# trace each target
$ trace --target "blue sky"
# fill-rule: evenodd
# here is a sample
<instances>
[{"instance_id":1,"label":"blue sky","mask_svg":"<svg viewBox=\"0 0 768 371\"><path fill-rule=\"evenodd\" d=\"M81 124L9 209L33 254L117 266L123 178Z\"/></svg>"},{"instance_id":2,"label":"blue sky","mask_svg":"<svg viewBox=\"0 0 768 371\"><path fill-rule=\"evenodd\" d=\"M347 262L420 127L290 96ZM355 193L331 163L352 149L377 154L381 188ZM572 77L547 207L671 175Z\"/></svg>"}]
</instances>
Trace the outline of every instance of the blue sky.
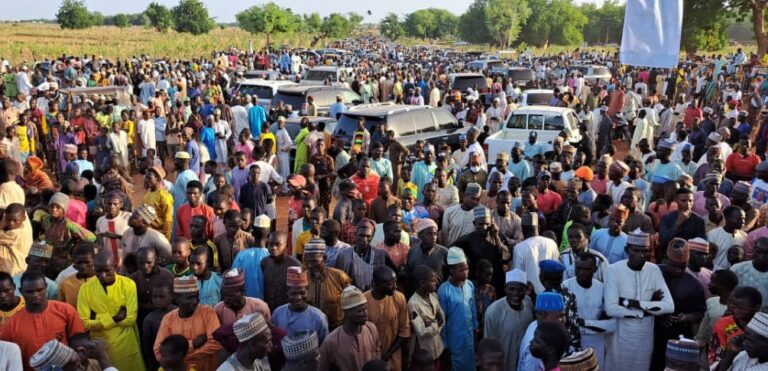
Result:
<instances>
[{"instance_id":1,"label":"blue sky","mask_svg":"<svg viewBox=\"0 0 768 371\"><path fill-rule=\"evenodd\" d=\"M354 11L365 16L364 22L374 22L384 17L387 13L392 12L403 15L419 9L434 7L447 9L457 14L463 13L471 2L467 0L399 0L373 1L365 6L362 1L314 0L293 0L289 1L273 0L279 5L290 8L296 13L308 13L317 12L324 16L334 12L344 12ZM41 18L54 19L61 0L27 0L17 1L9 0L4 2L0 20L9 20L36 19ZM135 0L127 1L105 0L84 0L90 10L100 12L106 15L121 13L137 13L143 11L152 0ZM249 2L218 0L202 0L208 8L211 15L216 18L217 22L234 22L236 13L250 6L264 3L268 1ZM176 4L179 0L154 0L169 7ZM601 4L604 0L575 0L576 3L588 2ZM367 16L368 9L372 12L372 16Z\"/></svg>"}]
</instances>

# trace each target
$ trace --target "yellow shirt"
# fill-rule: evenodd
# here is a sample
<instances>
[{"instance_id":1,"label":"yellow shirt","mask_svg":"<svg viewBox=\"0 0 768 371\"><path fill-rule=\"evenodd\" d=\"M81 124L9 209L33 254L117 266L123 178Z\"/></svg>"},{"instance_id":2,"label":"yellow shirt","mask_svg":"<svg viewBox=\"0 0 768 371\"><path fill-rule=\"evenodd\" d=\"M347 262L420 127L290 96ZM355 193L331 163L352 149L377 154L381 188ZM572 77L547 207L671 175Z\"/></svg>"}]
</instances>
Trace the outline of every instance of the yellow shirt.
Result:
<instances>
[{"instance_id":1,"label":"yellow shirt","mask_svg":"<svg viewBox=\"0 0 768 371\"><path fill-rule=\"evenodd\" d=\"M16 135L19 140L19 152L30 152L33 147L34 140L30 136L30 134L27 126L23 125L15 125L14 127Z\"/></svg>"},{"instance_id":2,"label":"yellow shirt","mask_svg":"<svg viewBox=\"0 0 768 371\"><path fill-rule=\"evenodd\" d=\"M299 234L294 245L293 253L294 257L295 255L299 254L303 255L304 248L306 244L312 238L311 234L312 233L308 230Z\"/></svg>"},{"instance_id":3,"label":"yellow shirt","mask_svg":"<svg viewBox=\"0 0 768 371\"><path fill-rule=\"evenodd\" d=\"M160 188L156 191L150 191L146 192L143 199L144 203L153 207L157 214L157 221L149 226L163 234L169 241L171 238L171 232L173 224L173 196L164 188Z\"/></svg>"},{"instance_id":4,"label":"yellow shirt","mask_svg":"<svg viewBox=\"0 0 768 371\"><path fill-rule=\"evenodd\" d=\"M128 139L128 144L131 145L134 143L135 129L135 123L131 120L129 120L124 122L124 128L122 129L126 130Z\"/></svg>"},{"instance_id":5,"label":"yellow shirt","mask_svg":"<svg viewBox=\"0 0 768 371\"><path fill-rule=\"evenodd\" d=\"M23 296L19 296L20 300L18 305L14 308L8 311L0 311L0 331L1 331L6 322L14 315L18 312L25 307L25 300Z\"/></svg>"},{"instance_id":6,"label":"yellow shirt","mask_svg":"<svg viewBox=\"0 0 768 371\"><path fill-rule=\"evenodd\" d=\"M141 371L145 370L139 343L139 335L136 322L138 314L138 300L135 282L127 277L116 275L114 284L104 288L98 279L88 281L81 286L78 296L77 308L78 314L84 325L93 338L102 340L109 345L107 352L115 367L119 370L134 370ZM115 322L112 317L117 315L121 307L126 307L126 316L121 322ZM95 319L91 319L92 313L96 314Z\"/></svg>"},{"instance_id":7,"label":"yellow shirt","mask_svg":"<svg viewBox=\"0 0 768 371\"><path fill-rule=\"evenodd\" d=\"M95 276L85 279L81 279L77 277L77 274L73 274L62 281L59 285L59 295L61 300L77 308L77 302L79 291L82 285L87 282L96 278Z\"/></svg>"}]
</instances>

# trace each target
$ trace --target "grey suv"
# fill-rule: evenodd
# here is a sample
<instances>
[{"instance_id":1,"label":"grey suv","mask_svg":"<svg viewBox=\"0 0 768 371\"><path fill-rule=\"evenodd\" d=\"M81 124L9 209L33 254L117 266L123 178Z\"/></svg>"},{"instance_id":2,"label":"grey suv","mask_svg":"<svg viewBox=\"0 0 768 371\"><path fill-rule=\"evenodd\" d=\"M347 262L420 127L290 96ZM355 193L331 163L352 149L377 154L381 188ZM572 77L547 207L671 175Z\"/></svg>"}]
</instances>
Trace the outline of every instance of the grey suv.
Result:
<instances>
[{"instance_id":1,"label":"grey suv","mask_svg":"<svg viewBox=\"0 0 768 371\"><path fill-rule=\"evenodd\" d=\"M358 94L351 90L342 87L318 85L314 86L304 85L297 86L283 86L279 87L271 102L271 106L277 106L278 102L282 101L287 105L291 105L295 111L299 111L302 116L307 114L307 97L312 96L318 108L318 115L323 116L328 116L330 106L336 102L336 95L342 96L344 103L349 107L363 103L362 99Z\"/></svg>"}]
</instances>

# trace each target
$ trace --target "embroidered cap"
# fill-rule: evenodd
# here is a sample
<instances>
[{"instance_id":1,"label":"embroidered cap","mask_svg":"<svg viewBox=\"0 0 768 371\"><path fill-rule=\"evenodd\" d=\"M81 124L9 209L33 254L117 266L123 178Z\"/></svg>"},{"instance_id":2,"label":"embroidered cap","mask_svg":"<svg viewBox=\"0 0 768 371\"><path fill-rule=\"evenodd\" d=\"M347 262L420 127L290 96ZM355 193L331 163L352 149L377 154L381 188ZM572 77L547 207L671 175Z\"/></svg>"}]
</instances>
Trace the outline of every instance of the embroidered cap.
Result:
<instances>
[{"instance_id":1,"label":"embroidered cap","mask_svg":"<svg viewBox=\"0 0 768 371\"><path fill-rule=\"evenodd\" d=\"M641 231L639 227L629 233L627 237L627 244L630 245L649 247L650 245L650 238L649 234Z\"/></svg>"},{"instance_id":2,"label":"embroidered cap","mask_svg":"<svg viewBox=\"0 0 768 371\"><path fill-rule=\"evenodd\" d=\"M157 214L155 208L147 204L142 204L135 209L133 212L147 224L153 224L157 219Z\"/></svg>"},{"instance_id":3,"label":"embroidered cap","mask_svg":"<svg viewBox=\"0 0 768 371\"><path fill-rule=\"evenodd\" d=\"M173 292L178 294L187 293L198 293L199 291L197 278L194 276L184 276L175 278L173 284Z\"/></svg>"},{"instance_id":4,"label":"embroidered cap","mask_svg":"<svg viewBox=\"0 0 768 371\"><path fill-rule=\"evenodd\" d=\"M254 227L261 228L270 228L271 226L271 220L267 215L263 214L258 216L254 219Z\"/></svg>"},{"instance_id":5,"label":"embroidered cap","mask_svg":"<svg viewBox=\"0 0 768 371\"><path fill-rule=\"evenodd\" d=\"M426 229L431 228L436 228L437 230L438 226L437 224L434 220L427 218L421 218L423 219L418 219L415 226L415 230L417 234Z\"/></svg>"},{"instance_id":6,"label":"embroidered cap","mask_svg":"<svg viewBox=\"0 0 768 371\"><path fill-rule=\"evenodd\" d=\"M264 332L269 330L267 323L262 314L258 312L254 312L254 313L247 315L233 323L233 330L236 337L240 343L247 341Z\"/></svg>"},{"instance_id":7,"label":"embroidered cap","mask_svg":"<svg viewBox=\"0 0 768 371\"><path fill-rule=\"evenodd\" d=\"M341 296L341 310L347 310L362 305L367 305L367 300L365 296L356 286L350 285L343 290Z\"/></svg>"},{"instance_id":8,"label":"embroidered cap","mask_svg":"<svg viewBox=\"0 0 768 371\"><path fill-rule=\"evenodd\" d=\"M55 339L47 342L39 349L32 356L29 360L29 366L37 370L50 370L61 369L77 357L77 352L73 349Z\"/></svg>"},{"instance_id":9,"label":"embroidered cap","mask_svg":"<svg viewBox=\"0 0 768 371\"><path fill-rule=\"evenodd\" d=\"M690 257L690 248L688 245L687 241L681 238L673 238L668 245L666 254L668 259L673 262L681 264L687 264Z\"/></svg>"},{"instance_id":10,"label":"embroidered cap","mask_svg":"<svg viewBox=\"0 0 768 371\"><path fill-rule=\"evenodd\" d=\"M240 268L233 268L223 273L222 278L222 288L240 288L244 287L245 280L244 271Z\"/></svg>"},{"instance_id":11,"label":"embroidered cap","mask_svg":"<svg viewBox=\"0 0 768 371\"><path fill-rule=\"evenodd\" d=\"M281 346L286 359L292 361L299 360L308 355L315 353L318 349L319 340L316 331L300 331L285 337L281 340Z\"/></svg>"},{"instance_id":12,"label":"embroidered cap","mask_svg":"<svg viewBox=\"0 0 768 371\"><path fill-rule=\"evenodd\" d=\"M698 237L693 239L688 240L688 245L691 251L696 251L704 253L709 253L709 244L705 239Z\"/></svg>"},{"instance_id":13,"label":"embroidered cap","mask_svg":"<svg viewBox=\"0 0 768 371\"><path fill-rule=\"evenodd\" d=\"M287 268L286 287L304 287L308 286L308 281L307 272L299 266L293 266Z\"/></svg>"},{"instance_id":14,"label":"embroidered cap","mask_svg":"<svg viewBox=\"0 0 768 371\"><path fill-rule=\"evenodd\" d=\"M668 340L666 350L666 367L672 369L687 369L693 366L697 366L699 362L700 347L696 341L689 339L682 338L678 340Z\"/></svg>"},{"instance_id":15,"label":"embroidered cap","mask_svg":"<svg viewBox=\"0 0 768 371\"><path fill-rule=\"evenodd\" d=\"M321 255L325 255L327 245L323 239L315 238L311 238L305 245L304 252L304 256L317 254Z\"/></svg>"},{"instance_id":16,"label":"embroidered cap","mask_svg":"<svg viewBox=\"0 0 768 371\"><path fill-rule=\"evenodd\" d=\"M452 247L448 249L447 258L447 265L454 265L464 263L468 262L467 261L466 257L462 249L457 247Z\"/></svg>"},{"instance_id":17,"label":"embroidered cap","mask_svg":"<svg viewBox=\"0 0 768 371\"><path fill-rule=\"evenodd\" d=\"M53 246L41 240L42 241L37 241L33 243L28 253L28 255L44 258L51 259L53 251Z\"/></svg>"},{"instance_id":18,"label":"embroidered cap","mask_svg":"<svg viewBox=\"0 0 768 371\"><path fill-rule=\"evenodd\" d=\"M187 152L185 151L180 151L176 153L174 157L176 159L191 159L191 155Z\"/></svg>"},{"instance_id":19,"label":"embroidered cap","mask_svg":"<svg viewBox=\"0 0 768 371\"><path fill-rule=\"evenodd\" d=\"M490 219L491 217L491 210L486 207L482 205L479 205L473 209L473 212L474 220L483 219Z\"/></svg>"}]
</instances>

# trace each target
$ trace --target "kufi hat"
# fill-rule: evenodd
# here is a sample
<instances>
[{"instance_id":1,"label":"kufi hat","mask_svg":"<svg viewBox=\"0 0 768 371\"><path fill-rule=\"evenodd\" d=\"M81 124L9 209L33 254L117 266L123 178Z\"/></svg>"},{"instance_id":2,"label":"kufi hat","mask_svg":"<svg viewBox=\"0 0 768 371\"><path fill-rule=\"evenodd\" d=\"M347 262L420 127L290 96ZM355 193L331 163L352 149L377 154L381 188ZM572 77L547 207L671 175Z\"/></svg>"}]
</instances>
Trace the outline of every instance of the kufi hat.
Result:
<instances>
[{"instance_id":1,"label":"kufi hat","mask_svg":"<svg viewBox=\"0 0 768 371\"><path fill-rule=\"evenodd\" d=\"M691 251L697 251L705 253L709 253L709 244L705 239L698 237L688 240L688 247L689 247Z\"/></svg>"},{"instance_id":2,"label":"kufi hat","mask_svg":"<svg viewBox=\"0 0 768 371\"><path fill-rule=\"evenodd\" d=\"M747 328L755 332L759 335L765 338L768 338L768 313L758 312L754 316L750 322L748 323Z\"/></svg>"},{"instance_id":3,"label":"kufi hat","mask_svg":"<svg viewBox=\"0 0 768 371\"><path fill-rule=\"evenodd\" d=\"M540 261L538 265L541 272L548 273L561 273L565 271L565 266L561 263L556 260L550 259L546 259Z\"/></svg>"},{"instance_id":4,"label":"kufi hat","mask_svg":"<svg viewBox=\"0 0 768 371\"><path fill-rule=\"evenodd\" d=\"M751 192L751 185L749 182L741 181L737 181L733 188L733 192L736 193L743 195L749 195Z\"/></svg>"},{"instance_id":5,"label":"kufi hat","mask_svg":"<svg viewBox=\"0 0 768 371\"><path fill-rule=\"evenodd\" d=\"M254 219L254 227L261 228L270 228L271 226L271 220L267 215L263 214L258 216Z\"/></svg>"},{"instance_id":6,"label":"kufi hat","mask_svg":"<svg viewBox=\"0 0 768 371\"><path fill-rule=\"evenodd\" d=\"M304 357L317 351L319 342L317 332L309 330L310 331L300 331L282 338L281 343L283 352L287 360L292 361L300 360Z\"/></svg>"},{"instance_id":7,"label":"kufi hat","mask_svg":"<svg viewBox=\"0 0 768 371\"><path fill-rule=\"evenodd\" d=\"M668 245L666 253L668 259L673 262L683 264L687 264L690 257L690 248L688 245L687 241L681 238L673 238Z\"/></svg>"},{"instance_id":8,"label":"kufi hat","mask_svg":"<svg viewBox=\"0 0 768 371\"><path fill-rule=\"evenodd\" d=\"M496 159L499 159L505 161L509 161L509 155L507 152L503 151L502 151L498 153L497 154Z\"/></svg>"},{"instance_id":9,"label":"kufi hat","mask_svg":"<svg viewBox=\"0 0 768 371\"><path fill-rule=\"evenodd\" d=\"M341 296L341 310L347 310L358 306L367 304L367 300L365 296L356 286L350 285L343 290Z\"/></svg>"},{"instance_id":10,"label":"kufi hat","mask_svg":"<svg viewBox=\"0 0 768 371\"><path fill-rule=\"evenodd\" d=\"M524 150L525 146L525 143L519 141L515 141L513 144L513 149L517 149Z\"/></svg>"},{"instance_id":11,"label":"kufi hat","mask_svg":"<svg viewBox=\"0 0 768 371\"><path fill-rule=\"evenodd\" d=\"M466 263L467 261L466 257L462 249L457 247L452 247L448 249L447 258L447 265L454 265L462 263Z\"/></svg>"},{"instance_id":12,"label":"kufi hat","mask_svg":"<svg viewBox=\"0 0 768 371\"><path fill-rule=\"evenodd\" d=\"M629 170L629 166L624 162L620 160L616 160L609 166L609 171L627 173Z\"/></svg>"},{"instance_id":13,"label":"kufi hat","mask_svg":"<svg viewBox=\"0 0 768 371\"><path fill-rule=\"evenodd\" d=\"M479 196L481 194L482 190L480 184L472 182L474 183L468 183L465 190L465 194L475 195Z\"/></svg>"},{"instance_id":14,"label":"kufi hat","mask_svg":"<svg viewBox=\"0 0 768 371\"><path fill-rule=\"evenodd\" d=\"M505 282L506 284L513 283L520 283L526 286L527 282L527 278L526 274L523 270L515 268L517 269L511 270L506 272Z\"/></svg>"},{"instance_id":15,"label":"kufi hat","mask_svg":"<svg viewBox=\"0 0 768 371\"><path fill-rule=\"evenodd\" d=\"M66 153L75 154L77 153L78 147L74 144L65 144L64 147L64 152Z\"/></svg>"},{"instance_id":16,"label":"kufi hat","mask_svg":"<svg viewBox=\"0 0 768 371\"><path fill-rule=\"evenodd\" d=\"M431 228L433 227L437 229L438 227L437 223L433 220L429 218L421 218L423 219L418 219L415 225L415 231L417 234L426 229Z\"/></svg>"},{"instance_id":17,"label":"kufi hat","mask_svg":"<svg viewBox=\"0 0 768 371\"><path fill-rule=\"evenodd\" d=\"M526 226L538 226L538 213L532 212L526 212L522 214L521 219L521 225Z\"/></svg>"},{"instance_id":18,"label":"kufi hat","mask_svg":"<svg viewBox=\"0 0 768 371\"><path fill-rule=\"evenodd\" d=\"M594 174L593 170L589 167L585 166L580 166L574 173L575 176L583 179L589 182L593 181L594 175Z\"/></svg>"},{"instance_id":19,"label":"kufi hat","mask_svg":"<svg viewBox=\"0 0 768 371\"><path fill-rule=\"evenodd\" d=\"M707 183L713 181L721 182L722 180L722 175L716 172L709 172L705 177L705 179Z\"/></svg>"},{"instance_id":20,"label":"kufi hat","mask_svg":"<svg viewBox=\"0 0 768 371\"><path fill-rule=\"evenodd\" d=\"M564 300L562 295L558 293L554 292L542 292L537 295L536 299L535 308L536 311L562 311L564 308Z\"/></svg>"},{"instance_id":21,"label":"kufi hat","mask_svg":"<svg viewBox=\"0 0 768 371\"><path fill-rule=\"evenodd\" d=\"M687 142L683 144L682 151L691 151L695 148L694 147L691 143L687 143Z\"/></svg>"},{"instance_id":22,"label":"kufi hat","mask_svg":"<svg viewBox=\"0 0 768 371\"><path fill-rule=\"evenodd\" d=\"M233 330L236 337L240 343L247 341L264 332L269 330L267 323L263 315L259 312L254 312L254 313L247 315L233 323Z\"/></svg>"},{"instance_id":23,"label":"kufi hat","mask_svg":"<svg viewBox=\"0 0 768 371\"><path fill-rule=\"evenodd\" d=\"M304 256L315 254L325 255L327 245L323 239L316 238L312 238L305 244L304 251Z\"/></svg>"},{"instance_id":24,"label":"kufi hat","mask_svg":"<svg viewBox=\"0 0 768 371\"><path fill-rule=\"evenodd\" d=\"M28 255L44 258L50 259L52 256L54 247L44 241L37 241L32 244L29 250Z\"/></svg>"},{"instance_id":25,"label":"kufi hat","mask_svg":"<svg viewBox=\"0 0 768 371\"><path fill-rule=\"evenodd\" d=\"M627 237L627 244L639 246L650 247L650 238L649 234L644 232L638 228L629 233Z\"/></svg>"},{"instance_id":26,"label":"kufi hat","mask_svg":"<svg viewBox=\"0 0 768 371\"><path fill-rule=\"evenodd\" d=\"M181 294L182 293L195 293L199 292L198 283L198 279L192 275L188 276L179 277L175 278L173 282L173 292Z\"/></svg>"},{"instance_id":27,"label":"kufi hat","mask_svg":"<svg viewBox=\"0 0 768 371\"><path fill-rule=\"evenodd\" d=\"M599 369L596 354L592 348L586 348L584 350L572 353L572 354L561 359L558 365L561 371L596 371Z\"/></svg>"},{"instance_id":28,"label":"kufi hat","mask_svg":"<svg viewBox=\"0 0 768 371\"><path fill-rule=\"evenodd\" d=\"M708 114L712 114L714 112L712 108L710 107L706 107L703 109L703 113Z\"/></svg>"},{"instance_id":29,"label":"kufi hat","mask_svg":"<svg viewBox=\"0 0 768 371\"><path fill-rule=\"evenodd\" d=\"M222 288L243 288L245 281L245 276L243 270L240 268L233 268L223 273L222 278Z\"/></svg>"},{"instance_id":30,"label":"kufi hat","mask_svg":"<svg viewBox=\"0 0 768 371\"><path fill-rule=\"evenodd\" d=\"M693 340L682 338L679 340L668 340L666 350L666 367L670 369L686 369L698 365L699 361L700 348L697 342Z\"/></svg>"},{"instance_id":31,"label":"kufi hat","mask_svg":"<svg viewBox=\"0 0 768 371\"><path fill-rule=\"evenodd\" d=\"M486 207L482 205L479 205L473 209L473 212L474 220L483 219L490 219L491 217L491 210Z\"/></svg>"},{"instance_id":32,"label":"kufi hat","mask_svg":"<svg viewBox=\"0 0 768 371\"><path fill-rule=\"evenodd\" d=\"M191 155L188 152L184 151L180 151L175 154L175 159L191 159Z\"/></svg>"},{"instance_id":33,"label":"kufi hat","mask_svg":"<svg viewBox=\"0 0 768 371\"><path fill-rule=\"evenodd\" d=\"M56 192L50 199L48 204L49 206L55 204L65 210L68 208L69 198L66 194L60 192Z\"/></svg>"},{"instance_id":34,"label":"kufi hat","mask_svg":"<svg viewBox=\"0 0 768 371\"><path fill-rule=\"evenodd\" d=\"M306 287L308 284L308 280L306 271L299 266L293 266L287 268L287 272L286 287Z\"/></svg>"},{"instance_id":35,"label":"kufi hat","mask_svg":"<svg viewBox=\"0 0 768 371\"><path fill-rule=\"evenodd\" d=\"M147 204L142 204L133 211L147 224L153 224L157 219L157 214L155 208Z\"/></svg>"},{"instance_id":36,"label":"kufi hat","mask_svg":"<svg viewBox=\"0 0 768 371\"><path fill-rule=\"evenodd\" d=\"M721 142L723 138L722 137L719 133L715 132L713 132L709 134L708 139L716 143L720 143Z\"/></svg>"},{"instance_id":37,"label":"kufi hat","mask_svg":"<svg viewBox=\"0 0 768 371\"><path fill-rule=\"evenodd\" d=\"M54 339L47 342L39 349L32 356L29 360L29 366L37 370L55 370L60 369L67 365L73 358L77 357L77 352L73 349L55 339Z\"/></svg>"},{"instance_id":38,"label":"kufi hat","mask_svg":"<svg viewBox=\"0 0 768 371\"><path fill-rule=\"evenodd\" d=\"M562 163L558 162L552 162L549 167L549 170L553 173L560 173L564 170L563 169Z\"/></svg>"}]
</instances>

